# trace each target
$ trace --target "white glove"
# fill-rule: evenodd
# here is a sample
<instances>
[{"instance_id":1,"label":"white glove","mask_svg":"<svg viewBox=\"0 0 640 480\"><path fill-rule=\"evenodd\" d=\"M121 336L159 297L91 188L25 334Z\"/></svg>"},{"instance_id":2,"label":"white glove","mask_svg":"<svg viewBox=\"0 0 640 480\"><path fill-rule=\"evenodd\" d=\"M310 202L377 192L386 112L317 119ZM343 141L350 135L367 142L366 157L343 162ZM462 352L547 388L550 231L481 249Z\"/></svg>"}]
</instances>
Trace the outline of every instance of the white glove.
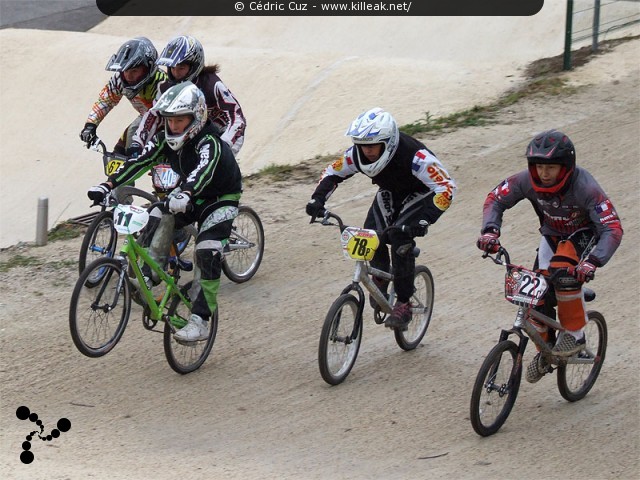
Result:
<instances>
[{"instance_id":1,"label":"white glove","mask_svg":"<svg viewBox=\"0 0 640 480\"><path fill-rule=\"evenodd\" d=\"M169 210L173 213L185 213L190 202L190 195L186 192L181 192L174 195L169 196Z\"/></svg>"}]
</instances>

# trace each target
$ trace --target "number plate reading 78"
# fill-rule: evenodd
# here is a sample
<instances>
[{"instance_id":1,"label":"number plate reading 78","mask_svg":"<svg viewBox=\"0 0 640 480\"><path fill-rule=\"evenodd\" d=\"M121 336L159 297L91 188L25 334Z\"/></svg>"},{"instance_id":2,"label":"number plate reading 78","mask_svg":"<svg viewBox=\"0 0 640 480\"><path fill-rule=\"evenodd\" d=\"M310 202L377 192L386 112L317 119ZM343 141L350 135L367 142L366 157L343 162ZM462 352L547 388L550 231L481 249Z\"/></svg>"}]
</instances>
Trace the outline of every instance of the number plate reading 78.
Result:
<instances>
[{"instance_id":1,"label":"number plate reading 78","mask_svg":"<svg viewBox=\"0 0 640 480\"><path fill-rule=\"evenodd\" d=\"M372 259L379 244L379 240L375 230L371 230L352 227L347 227L343 232L341 238L342 247L344 256L355 260L365 260L367 261Z\"/></svg>"}]
</instances>

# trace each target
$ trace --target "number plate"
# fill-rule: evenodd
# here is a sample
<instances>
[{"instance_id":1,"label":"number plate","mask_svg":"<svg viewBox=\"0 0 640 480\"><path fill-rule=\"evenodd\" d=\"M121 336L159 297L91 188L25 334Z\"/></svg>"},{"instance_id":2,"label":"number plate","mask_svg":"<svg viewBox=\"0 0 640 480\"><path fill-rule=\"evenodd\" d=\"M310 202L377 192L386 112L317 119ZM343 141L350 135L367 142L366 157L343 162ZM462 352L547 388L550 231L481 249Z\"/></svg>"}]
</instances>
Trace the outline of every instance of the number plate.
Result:
<instances>
[{"instance_id":1,"label":"number plate","mask_svg":"<svg viewBox=\"0 0 640 480\"><path fill-rule=\"evenodd\" d=\"M113 215L114 228L118 233L125 234L133 234L143 229L149 221L149 215L146 209L138 207L134 205L119 205L114 208Z\"/></svg>"},{"instance_id":2,"label":"number plate","mask_svg":"<svg viewBox=\"0 0 640 480\"><path fill-rule=\"evenodd\" d=\"M153 167L152 176L153 185L157 191L167 193L174 189L180 182L180 175L172 169L169 164L160 164Z\"/></svg>"},{"instance_id":3,"label":"number plate","mask_svg":"<svg viewBox=\"0 0 640 480\"><path fill-rule=\"evenodd\" d=\"M527 307L540 305L549 287L547 281L541 274L522 268L512 268L507 273L505 279L505 296L508 301L517 305Z\"/></svg>"},{"instance_id":4,"label":"number plate","mask_svg":"<svg viewBox=\"0 0 640 480\"><path fill-rule=\"evenodd\" d=\"M109 176L117 171L124 162L123 160L119 159L110 159L107 163L105 167L105 173L108 177Z\"/></svg>"},{"instance_id":5,"label":"number plate","mask_svg":"<svg viewBox=\"0 0 640 480\"><path fill-rule=\"evenodd\" d=\"M350 258L356 260L363 260L368 261L372 259L379 244L379 239L375 230L371 230L354 227L348 227L342 232L341 239L343 253L346 258Z\"/></svg>"}]
</instances>

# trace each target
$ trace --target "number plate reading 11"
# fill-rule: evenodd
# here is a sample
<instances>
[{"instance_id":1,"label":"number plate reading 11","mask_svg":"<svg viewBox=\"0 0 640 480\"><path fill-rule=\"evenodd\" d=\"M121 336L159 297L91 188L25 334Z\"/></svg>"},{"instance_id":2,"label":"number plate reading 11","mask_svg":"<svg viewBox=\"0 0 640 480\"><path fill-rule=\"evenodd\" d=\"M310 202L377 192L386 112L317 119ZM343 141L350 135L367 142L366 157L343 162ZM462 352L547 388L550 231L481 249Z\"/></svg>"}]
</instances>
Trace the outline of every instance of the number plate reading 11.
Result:
<instances>
[{"instance_id":1,"label":"number plate reading 11","mask_svg":"<svg viewBox=\"0 0 640 480\"><path fill-rule=\"evenodd\" d=\"M113 217L114 227L117 232L123 234L133 234L143 229L149 221L149 215L146 209L138 207L134 205L117 205L113 212Z\"/></svg>"},{"instance_id":2,"label":"number plate reading 11","mask_svg":"<svg viewBox=\"0 0 640 480\"><path fill-rule=\"evenodd\" d=\"M535 272L524 269L514 269L508 271L505 278L505 296L508 301L517 305L524 306L536 306L541 304L544 296L548 289L548 284L545 278L541 275Z\"/></svg>"},{"instance_id":3,"label":"number plate reading 11","mask_svg":"<svg viewBox=\"0 0 640 480\"><path fill-rule=\"evenodd\" d=\"M356 260L363 260L368 261L372 259L379 244L379 240L376 231L354 227L348 227L342 232L341 239L343 253L346 258L350 258Z\"/></svg>"}]
</instances>

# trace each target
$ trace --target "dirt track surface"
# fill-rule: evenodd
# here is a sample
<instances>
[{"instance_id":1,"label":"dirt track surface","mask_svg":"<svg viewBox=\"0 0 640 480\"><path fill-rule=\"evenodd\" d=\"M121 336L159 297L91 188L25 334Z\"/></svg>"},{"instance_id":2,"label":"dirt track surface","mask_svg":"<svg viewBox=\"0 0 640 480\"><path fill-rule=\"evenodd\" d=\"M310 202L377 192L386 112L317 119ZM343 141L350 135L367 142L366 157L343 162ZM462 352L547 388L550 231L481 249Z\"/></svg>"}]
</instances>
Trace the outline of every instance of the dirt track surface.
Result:
<instances>
[{"instance_id":1,"label":"dirt track surface","mask_svg":"<svg viewBox=\"0 0 640 480\"><path fill-rule=\"evenodd\" d=\"M73 347L68 328L68 303L77 276L75 262L81 239L50 243L44 247L17 247L0 252L0 263L19 253L42 259L40 267L16 267L2 274L0 369L1 390L0 477L63 479L408 479L473 478L628 479L639 477L640 390L638 336L640 181L638 158L640 125L639 74L635 71L578 91L573 96L534 98L502 111L497 125L464 129L424 141L441 158L460 187L453 205L422 241L419 262L429 265L435 278L436 296L432 323L422 345L411 353L399 350L390 331L374 324L370 311L366 312L363 343L354 369L343 385L330 388L320 377L316 361L319 332L327 309L350 279L352 264L341 256L337 230L309 224L303 209L318 176L282 183L253 182L242 199L261 214L266 232L265 260L255 278L240 286L223 279L220 292L221 316L218 336L210 357L199 371L183 377L171 371L164 358L161 335L143 330L137 305L122 341L109 355L98 359L85 358ZM619 251L592 284L599 297L589 306L602 312L609 323L609 345L603 371L589 396L573 405L560 398L553 374L534 385L523 383L514 410L502 429L494 437L480 438L472 431L468 412L472 383L484 356L495 343L500 329L510 326L515 309L502 297L503 270L482 258L475 246L484 195L505 176L524 166L523 149L534 132L553 127L565 130L576 144L579 164L591 171L610 195L622 219L625 235ZM538 241L537 221L531 207L523 203L507 213L502 239L516 262L532 263ZM341 185L328 206L351 224L361 223L375 190L362 176ZM15 410L23 404L38 414L48 433L62 416L72 421L71 430L50 442L32 441L35 461L27 466L20 462L21 444L36 425L16 419Z\"/></svg>"}]
</instances>

